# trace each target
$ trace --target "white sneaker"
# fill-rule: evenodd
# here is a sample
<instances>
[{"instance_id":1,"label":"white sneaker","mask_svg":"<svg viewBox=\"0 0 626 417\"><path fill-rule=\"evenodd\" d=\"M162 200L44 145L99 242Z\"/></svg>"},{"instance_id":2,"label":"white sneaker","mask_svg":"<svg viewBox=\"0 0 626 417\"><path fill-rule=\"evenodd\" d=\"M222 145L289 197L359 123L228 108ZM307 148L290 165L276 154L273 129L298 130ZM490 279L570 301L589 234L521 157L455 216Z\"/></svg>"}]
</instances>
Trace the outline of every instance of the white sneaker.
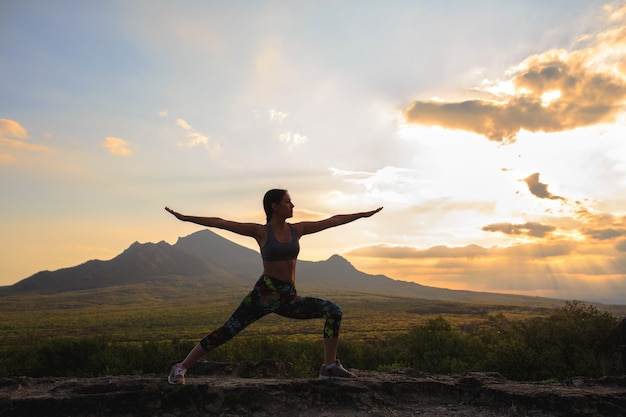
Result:
<instances>
[{"instance_id":1,"label":"white sneaker","mask_svg":"<svg viewBox=\"0 0 626 417\"><path fill-rule=\"evenodd\" d=\"M341 364L339 360L336 360L335 364L336 365L330 368L323 364L319 373L319 379L328 380L328 379L339 380L356 380L357 376L353 373L345 369Z\"/></svg>"},{"instance_id":2,"label":"white sneaker","mask_svg":"<svg viewBox=\"0 0 626 417\"><path fill-rule=\"evenodd\" d=\"M184 376L187 370L182 367L181 363L174 365L171 369L170 373L168 376L168 383L172 385L185 385L185 378Z\"/></svg>"}]
</instances>

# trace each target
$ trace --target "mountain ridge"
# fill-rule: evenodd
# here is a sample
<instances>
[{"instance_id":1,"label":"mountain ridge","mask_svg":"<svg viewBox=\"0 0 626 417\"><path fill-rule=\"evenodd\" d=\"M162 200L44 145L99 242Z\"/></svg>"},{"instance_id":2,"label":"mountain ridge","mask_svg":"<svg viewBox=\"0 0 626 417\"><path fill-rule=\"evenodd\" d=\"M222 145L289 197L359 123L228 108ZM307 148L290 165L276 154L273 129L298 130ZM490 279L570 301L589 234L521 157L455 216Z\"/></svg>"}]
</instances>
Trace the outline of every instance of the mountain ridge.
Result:
<instances>
[{"instance_id":1,"label":"mountain ridge","mask_svg":"<svg viewBox=\"0 0 626 417\"><path fill-rule=\"evenodd\" d=\"M204 229L180 238L172 245L164 241L143 243L135 242L117 256L107 261L99 260L90 260L76 266L50 271L40 271L10 286L0 287L0 296L27 293L43 294L103 288L149 282L175 276L199 279L209 286L220 286L253 284L262 272L258 252L239 245L207 229ZM311 261L299 260L297 267L297 284L299 289L323 288L327 291L352 291L431 299L472 302L509 303L519 303L527 305L546 305L557 306L563 304L564 300L546 298L439 288L398 280L382 275L371 275L358 270L347 260L336 254L323 261Z\"/></svg>"}]
</instances>

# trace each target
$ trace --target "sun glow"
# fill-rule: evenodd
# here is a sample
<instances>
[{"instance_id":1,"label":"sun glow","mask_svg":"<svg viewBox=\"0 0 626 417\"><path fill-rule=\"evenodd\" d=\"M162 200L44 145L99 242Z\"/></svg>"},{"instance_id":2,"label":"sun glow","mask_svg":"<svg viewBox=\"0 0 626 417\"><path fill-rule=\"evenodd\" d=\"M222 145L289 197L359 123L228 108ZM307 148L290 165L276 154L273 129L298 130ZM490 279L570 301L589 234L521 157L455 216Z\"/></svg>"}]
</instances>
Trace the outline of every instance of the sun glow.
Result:
<instances>
[{"instance_id":1,"label":"sun glow","mask_svg":"<svg viewBox=\"0 0 626 417\"><path fill-rule=\"evenodd\" d=\"M561 97L561 91L559 90L554 90L546 92L541 96L542 106L547 107L552 103L557 100Z\"/></svg>"}]
</instances>

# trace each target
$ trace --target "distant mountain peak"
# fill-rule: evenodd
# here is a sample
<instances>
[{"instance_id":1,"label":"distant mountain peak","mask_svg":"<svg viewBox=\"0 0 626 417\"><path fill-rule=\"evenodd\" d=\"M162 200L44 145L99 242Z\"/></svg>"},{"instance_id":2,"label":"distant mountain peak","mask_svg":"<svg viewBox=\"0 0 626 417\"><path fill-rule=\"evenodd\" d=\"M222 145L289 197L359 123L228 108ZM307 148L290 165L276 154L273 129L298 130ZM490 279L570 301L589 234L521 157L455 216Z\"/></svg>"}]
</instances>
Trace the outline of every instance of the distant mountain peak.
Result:
<instances>
[{"instance_id":1,"label":"distant mountain peak","mask_svg":"<svg viewBox=\"0 0 626 417\"><path fill-rule=\"evenodd\" d=\"M210 288L253 284L263 271L259 252L237 244L207 229L203 229L184 237L179 238L175 244L171 245L164 241L142 243L135 241L125 250L109 261L92 260L76 266L57 270L39 272L11 286L0 288L0 295L29 292L36 293L52 293L138 284L158 283L159 288L167 289L166 283L175 280L193 279ZM536 298L451 290L424 286L413 282L400 281L381 275L372 275L359 271L346 258L334 253L326 261L313 262L299 259L297 269L297 282L312 292L321 287L326 290L371 292L432 299L470 301L503 299L534 302Z\"/></svg>"},{"instance_id":2,"label":"distant mountain peak","mask_svg":"<svg viewBox=\"0 0 626 417\"><path fill-rule=\"evenodd\" d=\"M357 270L347 259L337 254L334 254L326 260L322 262L326 267L336 269L339 271L348 271L352 272Z\"/></svg>"}]
</instances>

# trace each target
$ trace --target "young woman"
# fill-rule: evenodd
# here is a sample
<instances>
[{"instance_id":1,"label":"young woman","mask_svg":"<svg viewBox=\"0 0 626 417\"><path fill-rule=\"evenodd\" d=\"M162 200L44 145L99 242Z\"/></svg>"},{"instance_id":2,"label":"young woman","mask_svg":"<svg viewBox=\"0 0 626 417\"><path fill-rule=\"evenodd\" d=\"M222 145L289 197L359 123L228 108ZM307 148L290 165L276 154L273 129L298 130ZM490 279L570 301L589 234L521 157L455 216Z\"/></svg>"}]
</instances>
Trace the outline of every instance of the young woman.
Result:
<instances>
[{"instance_id":1,"label":"young woman","mask_svg":"<svg viewBox=\"0 0 626 417\"><path fill-rule=\"evenodd\" d=\"M324 379L350 380L356 378L354 374L345 369L336 357L339 331L343 312L339 305L331 301L298 295L294 284L297 257L300 249L299 242L300 237L354 221L360 218L369 217L381 211L382 207L366 212L335 215L324 220L299 222L292 224L285 221L293 216L294 205L287 190L272 189L265 194L263 202L267 223L263 225L254 223L242 223L214 217L200 217L183 215L167 207L164 209L179 219L205 226L223 229L256 239L259 246L263 262L263 273L252 290L242 301L240 305L223 326L206 336L191 350L186 358L172 367L167 381L171 384L184 384L186 370L208 353L228 341L253 322L270 313L296 319L325 318L324 333L324 363L320 369L319 378Z\"/></svg>"}]
</instances>

